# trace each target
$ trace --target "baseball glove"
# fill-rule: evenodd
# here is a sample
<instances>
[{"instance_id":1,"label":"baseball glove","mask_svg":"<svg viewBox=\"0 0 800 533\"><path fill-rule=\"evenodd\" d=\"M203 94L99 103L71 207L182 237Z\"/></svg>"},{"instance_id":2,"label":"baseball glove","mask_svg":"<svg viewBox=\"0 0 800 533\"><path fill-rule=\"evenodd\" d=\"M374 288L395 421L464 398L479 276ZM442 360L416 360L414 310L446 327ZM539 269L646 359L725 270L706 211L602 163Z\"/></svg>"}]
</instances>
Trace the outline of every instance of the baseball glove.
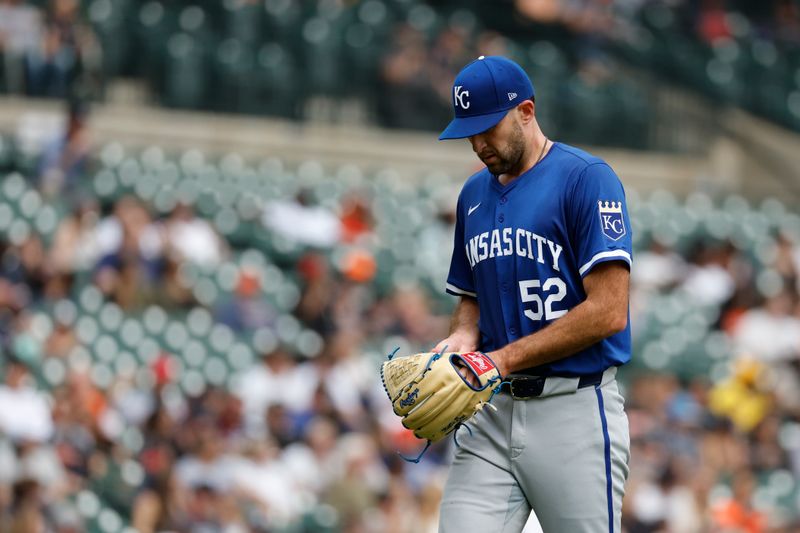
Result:
<instances>
[{"instance_id":1,"label":"baseball glove","mask_svg":"<svg viewBox=\"0 0 800 533\"><path fill-rule=\"evenodd\" d=\"M423 353L389 360L382 365L381 377L396 415L403 417L403 426L413 430L416 437L434 442L440 440L470 418L487 403L499 389L502 379L493 361L482 352L470 352L462 353L452 352L448 353ZM474 379L470 380L467 373L471 373Z\"/></svg>"}]
</instances>

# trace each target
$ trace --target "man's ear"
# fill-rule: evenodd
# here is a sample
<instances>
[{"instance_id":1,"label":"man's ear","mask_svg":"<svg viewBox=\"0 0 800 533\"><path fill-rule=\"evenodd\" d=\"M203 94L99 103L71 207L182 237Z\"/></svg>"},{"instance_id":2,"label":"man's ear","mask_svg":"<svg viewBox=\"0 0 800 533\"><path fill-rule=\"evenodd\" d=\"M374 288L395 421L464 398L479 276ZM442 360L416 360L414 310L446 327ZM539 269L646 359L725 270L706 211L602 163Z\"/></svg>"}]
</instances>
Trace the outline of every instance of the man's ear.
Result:
<instances>
[{"instance_id":1,"label":"man's ear","mask_svg":"<svg viewBox=\"0 0 800 533\"><path fill-rule=\"evenodd\" d=\"M517 107L517 112L520 120L522 124L527 124L533 120L535 116L535 103L531 99L521 102Z\"/></svg>"}]
</instances>

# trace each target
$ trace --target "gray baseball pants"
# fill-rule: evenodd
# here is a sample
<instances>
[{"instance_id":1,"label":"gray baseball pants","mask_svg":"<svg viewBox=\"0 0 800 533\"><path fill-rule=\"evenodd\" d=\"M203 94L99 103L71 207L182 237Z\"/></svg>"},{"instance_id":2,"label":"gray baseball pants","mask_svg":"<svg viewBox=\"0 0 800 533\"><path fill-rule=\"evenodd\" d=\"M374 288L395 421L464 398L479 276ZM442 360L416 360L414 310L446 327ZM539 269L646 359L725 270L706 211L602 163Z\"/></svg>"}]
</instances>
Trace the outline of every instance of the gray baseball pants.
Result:
<instances>
[{"instance_id":1,"label":"gray baseball pants","mask_svg":"<svg viewBox=\"0 0 800 533\"><path fill-rule=\"evenodd\" d=\"M514 400L508 392L497 394L491 402L498 409L484 408L468 424L473 434L463 427L458 430L458 443L441 504L439 533L504 532L520 533L534 509L544 533L619 533L624 483L627 478L630 449L628 423L623 400L615 379L616 367L605 371L600 385L578 388L578 379L548 378L541 396L526 400Z\"/></svg>"}]
</instances>

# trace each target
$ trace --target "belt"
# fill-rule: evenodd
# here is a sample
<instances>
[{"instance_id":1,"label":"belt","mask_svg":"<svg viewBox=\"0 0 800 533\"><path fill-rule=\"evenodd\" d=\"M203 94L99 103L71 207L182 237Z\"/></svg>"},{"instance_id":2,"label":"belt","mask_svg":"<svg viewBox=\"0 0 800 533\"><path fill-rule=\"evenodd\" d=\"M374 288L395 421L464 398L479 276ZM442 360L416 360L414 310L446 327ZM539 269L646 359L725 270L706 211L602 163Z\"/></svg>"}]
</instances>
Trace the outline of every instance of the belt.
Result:
<instances>
[{"instance_id":1,"label":"belt","mask_svg":"<svg viewBox=\"0 0 800 533\"><path fill-rule=\"evenodd\" d=\"M578 377L554 376L542 376L512 375L502 384L501 391L510 393L515 400L525 400L538 397L543 393L545 385L548 379L578 379L577 386L578 389L601 384L603 379L604 371Z\"/></svg>"}]
</instances>

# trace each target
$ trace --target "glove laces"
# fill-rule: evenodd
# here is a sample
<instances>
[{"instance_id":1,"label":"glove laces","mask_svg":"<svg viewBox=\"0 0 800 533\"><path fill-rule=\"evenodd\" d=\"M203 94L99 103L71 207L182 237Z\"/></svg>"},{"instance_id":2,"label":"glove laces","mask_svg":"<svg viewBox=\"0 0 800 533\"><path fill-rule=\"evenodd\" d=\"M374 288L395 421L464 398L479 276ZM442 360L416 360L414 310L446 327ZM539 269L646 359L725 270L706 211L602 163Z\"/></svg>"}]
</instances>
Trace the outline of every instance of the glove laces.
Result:
<instances>
[{"instance_id":1,"label":"glove laces","mask_svg":"<svg viewBox=\"0 0 800 533\"><path fill-rule=\"evenodd\" d=\"M497 413L497 407L491 403L492 399L499 393L503 384L511 382L500 377L494 377L486 384L489 386L495 384L488 400L482 401L478 404L477 409L480 410L487 406ZM418 464L433 442L427 438L426 444L416 457L408 457L404 455L399 451L395 451L397 455L406 462ZM464 422L460 422L455 427L452 433L453 440L457 448L461 447L457 437L458 430L462 427L466 427L471 438L473 435L472 429ZM433 362L441 358L447 348L447 344L438 352L432 354L428 361L424 372L428 370ZM388 360L392 360L399 350L399 346L388 355Z\"/></svg>"}]
</instances>

